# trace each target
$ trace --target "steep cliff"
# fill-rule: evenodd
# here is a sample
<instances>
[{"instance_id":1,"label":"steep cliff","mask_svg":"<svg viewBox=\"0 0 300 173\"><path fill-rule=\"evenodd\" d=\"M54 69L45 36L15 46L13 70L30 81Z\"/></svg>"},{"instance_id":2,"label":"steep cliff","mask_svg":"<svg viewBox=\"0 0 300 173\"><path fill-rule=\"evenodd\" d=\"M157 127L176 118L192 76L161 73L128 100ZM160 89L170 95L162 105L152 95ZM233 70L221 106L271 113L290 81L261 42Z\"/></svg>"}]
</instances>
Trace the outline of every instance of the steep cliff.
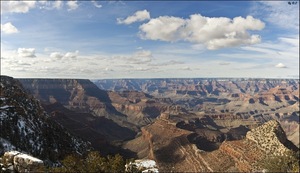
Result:
<instances>
[{"instance_id":1,"label":"steep cliff","mask_svg":"<svg viewBox=\"0 0 300 173\"><path fill-rule=\"evenodd\" d=\"M41 105L40 102L26 92L18 81L10 77L5 76L1 76L0 91L1 91L0 96L0 125L1 131L0 135L1 143L0 148L1 154L8 149L14 149L27 152L39 158L54 161L61 159L66 155L74 152L83 153L91 148L88 143L75 136L70 134L66 129L50 119L48 114L44 110Z\"/></svg>"}]
</instances>

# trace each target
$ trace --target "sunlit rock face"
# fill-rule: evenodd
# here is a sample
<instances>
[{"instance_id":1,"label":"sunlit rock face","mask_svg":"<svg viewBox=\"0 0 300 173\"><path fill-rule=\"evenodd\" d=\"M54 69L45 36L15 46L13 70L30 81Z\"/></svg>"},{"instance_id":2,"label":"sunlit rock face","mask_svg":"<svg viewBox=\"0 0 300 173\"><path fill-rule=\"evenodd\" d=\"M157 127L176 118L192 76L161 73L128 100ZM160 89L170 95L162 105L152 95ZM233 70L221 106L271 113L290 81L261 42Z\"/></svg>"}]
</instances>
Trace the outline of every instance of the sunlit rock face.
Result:
<instances>
[{"instance_id":1,"label":"sunlit rock face","mask_svg":"<svg viewBox=\"0 0 300 173\"><path fill-rule=\"evenodd\" d=\"M22 172L36 172L40 170L44 167L44 165L43 161L35 157L16 151L7 151L9 152L5 152L2 159L2 163L4 163L6 164L1 166L3 167L2 169L3 171Z\"/></svg>"}]
</instances>

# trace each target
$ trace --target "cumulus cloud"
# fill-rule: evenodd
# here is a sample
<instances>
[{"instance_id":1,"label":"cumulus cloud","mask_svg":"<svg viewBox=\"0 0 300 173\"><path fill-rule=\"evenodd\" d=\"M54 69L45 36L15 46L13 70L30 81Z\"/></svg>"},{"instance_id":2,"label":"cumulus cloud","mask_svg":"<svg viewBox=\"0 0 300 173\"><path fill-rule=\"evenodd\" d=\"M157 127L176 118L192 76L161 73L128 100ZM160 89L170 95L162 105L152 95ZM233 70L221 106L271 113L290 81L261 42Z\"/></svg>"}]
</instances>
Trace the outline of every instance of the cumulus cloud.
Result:
<instances>
[{"instance_id":1,"label":"cumulus cloud","mask_svg":"<svg viewBox=\"0 0 300 173\"><path fill-rule=\"evenodd\" d=\"M61 59L62 59L64 55L59 52L54 52L50 54L50 58Z\"/></svg>"},{"instance_id":2,"label":"cumulus cloud","mask_svg":"<svg viewBox=\"0 0 300 173\"><path fill-rule=\"evenodd\" d=\"M50 58L57 59L57 60L66 59L76 59L79 54L79 51L77 50L74 52L68 52L64 54L63 54L59 52L53 52L50 54Z\"/></svg>"},{"instance_id":3,"label":"cumulus cloud","mask_svg":"<svg viewBox=\"0 0 300 173\"><path fill-rule=\"evenodd\" d=\"M279 64L275 65L276 68L287 68L287 66L281 63L277 63Z\"/></svg>"},{"instance_id":4,"label":"cumulus cloud","mask_svg":"<svg viewBox=\"0 0 300 173\"><path fill-rule=\"evenodd\" d=\"M6 13L27 13L30 9L35 8L36 4L36 1L1 1L1 14Z\"/></svg>"},{"instance_id":5,"label":"cumulus cloud","mask_svg":"<svg viewBox=\"0 0 300 173\"><path fill-rule=\"evenodd\" d=\"M101 8L103 6L99 4L96 4L98 3L94 0L91 1L93 5L97 8Z\"/></svg>"},{"instance_id":6,"label":"cumulus cloud","mask_svg":"<svg viewBox=\"0 0 300 173\"><path fill-rule=\"evenodd\" d=\"M75 52L67 52L64 56L64 58L69 58L74 59L78 56L79 52L77 49Z\"/></svg>"},{"instance_id":7,"label":"cumulus cloud","mask_svg":"<svg viewBox=\"0 0 300 173\"><path fill-rule=\"evenodd\" d=\"M213 50L223 48L243 45L247 45L259 43L261 39L259 35L250 35L248 31L251 30L261 30L266 26L263 22L258 19L256 19L251 16L247 16L246 18L240 17L236 17L232 19L224 17L212 18L203 16L199 14L192 14L189 19L183 19L178 17L168 16L160 16L160 17L151 19L149 22L143 24L139 27L140 31L140 36L142 39L157 40L165 41L170 42L183 41L187 41L197 45L197 44L201 44L205 45L207 49Z\"/></svg>"},{"instance_id":8,"label":"cumulus cloud","mask_svg":"<svg viewBox=\"0 0 300 173\"><path fill-rule=\"evenodd\" d=\"M135 12L132 16L128 16L126 19L117 18L117 23L120 24L124 24L128 25L132 23L140 21L144 21L150 19L150 13L146 10L141 10L143 11L139 11Z\"/></svg>"},{"instance_id":9,"label":"cumulus cloud","mask_svg":"<svg viewBox=\"0 0 300 173\"><path fill-rule=\"evenodd\" d=\"M69 1L67 2L68 10L69 11L71 11L77 9L79 5L78 6L77 1Z\"/></svg>"},{"instance_id":10,"label":"cumulus cloud","mask_svg":"<svg viewBox=\"0 0 300 173\"><path fill-rule=\"evenodd\" d=\"M13 25L12 26L11 22L9 22L7 23L2 25L1 23L1 31L6 34L10 34L17 33L19 32L17 28Z\"/></svg>"},{"instance_id":11,"label":"cumulus cloud","mask_svg":"<svg viewBox=\"0 0 300 173\"><path fill-rule=\"evenodd\" d=\"M18 48L17 52L20 57L32 57L30 58L36 57L35 52L35 48Z\"/></svg>"}]
</instances>

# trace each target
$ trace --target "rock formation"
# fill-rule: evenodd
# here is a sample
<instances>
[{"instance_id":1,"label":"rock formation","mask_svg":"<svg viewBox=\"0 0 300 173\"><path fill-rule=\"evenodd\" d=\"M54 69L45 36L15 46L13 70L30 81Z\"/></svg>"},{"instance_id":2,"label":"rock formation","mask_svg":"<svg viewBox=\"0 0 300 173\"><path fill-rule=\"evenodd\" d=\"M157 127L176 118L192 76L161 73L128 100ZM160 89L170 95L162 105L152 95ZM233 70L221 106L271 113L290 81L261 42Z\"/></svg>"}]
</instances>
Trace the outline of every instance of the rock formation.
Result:
<instances>
[{"instance_id":1,"label":"rock formation","mask_svg":"<svg viewBox=\"0 0 300 173\"><path fill-rule=\"evenodd\" d=\"M263 150L269 155L271 154L278 155L284 155L289 149L284 145L288 143L286 136L286 135L281 126L279 122L275 120L271 120L260 126L254 129L253 129L246 134L246 139L253 141Z\"/></svg>"},{"instance_id":2,"label":"rock formation","mask_svg":"<svg viewBox=\"0 0 300 173\"><path fill-rule=\"evenodd\" d=\"M3 157L2 159L2 163L4 163L2 166L2 171L19 172L38 172L43 170L44 166L44 165L43 161L37 158L31 156L27 154L22 153L17 151L8 151L10 152L5 152Z\"/></svg>"},{"instance_id":3,"label":"rock formation","mask_svg":"<svg viewBox=\"0 0 300 173\"><path fill-rule=\"evenodd\" d=\"M139 137L125 144L123 147L137 152L140 158L146 158L155 160L157 163L160 171L177 171L182 172L186 171L191 172L245 172L256 171L261 168L256 167L256 163L270 154L284 154L288 151L291 151L298 148L288 141L280 125L277 121L271 121L248 132L246 139L230 141L223 141L218 149L208 152L204 151L200 149L188 139L193 132L177 128L171 120L159 119L152 124L142 128L142 131Z\"/></svg>"},{"instance_id":4,"label":"rock formation","mask_svg":"<svg viewBox=\"0 0 300 173\"><path fill-rule=\"evenodd\" d=\"M299 107L299 79L221 79L211 79L205 78L199 79L194 79L111 79L97 80L93 81L99 88L112 91L141 91L150 95L156 98L164 99L168 99L170 103L177 105L188 111L197 113L202 112L205 114L218 117L218 121L224 124L230 122L222 120L224 116L235 116L236 123L248 121L249 125L255 127L257 123L261 124L267 121L274 119L278 120L281 124L288 137L295 145L299 146L299 118L300 114Z\"/></svg>"}]
</instances>

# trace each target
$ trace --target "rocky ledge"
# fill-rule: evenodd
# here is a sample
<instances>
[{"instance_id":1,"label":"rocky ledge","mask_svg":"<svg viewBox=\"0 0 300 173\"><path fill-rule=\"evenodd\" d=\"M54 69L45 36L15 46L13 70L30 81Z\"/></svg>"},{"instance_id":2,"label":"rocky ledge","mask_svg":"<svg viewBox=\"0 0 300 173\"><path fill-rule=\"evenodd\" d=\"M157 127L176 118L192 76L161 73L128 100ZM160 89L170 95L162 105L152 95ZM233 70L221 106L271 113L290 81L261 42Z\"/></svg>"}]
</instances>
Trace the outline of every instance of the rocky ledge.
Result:
<instances>
[{"instance_id":1,"label":"rocky ledge","mask_svg":"<svg viewBox=\"0 0 300 173\"><path fill-rule=\"evenodd\" d=\"M37 171L42 169L44 165L43 161L39 159L29 155L16 151L8 151L10 152L5 152L1 162L5 164L2 164L1 167L2 167L1 171L24 172L37 172Z\"/></svg>"}]
</instances>

